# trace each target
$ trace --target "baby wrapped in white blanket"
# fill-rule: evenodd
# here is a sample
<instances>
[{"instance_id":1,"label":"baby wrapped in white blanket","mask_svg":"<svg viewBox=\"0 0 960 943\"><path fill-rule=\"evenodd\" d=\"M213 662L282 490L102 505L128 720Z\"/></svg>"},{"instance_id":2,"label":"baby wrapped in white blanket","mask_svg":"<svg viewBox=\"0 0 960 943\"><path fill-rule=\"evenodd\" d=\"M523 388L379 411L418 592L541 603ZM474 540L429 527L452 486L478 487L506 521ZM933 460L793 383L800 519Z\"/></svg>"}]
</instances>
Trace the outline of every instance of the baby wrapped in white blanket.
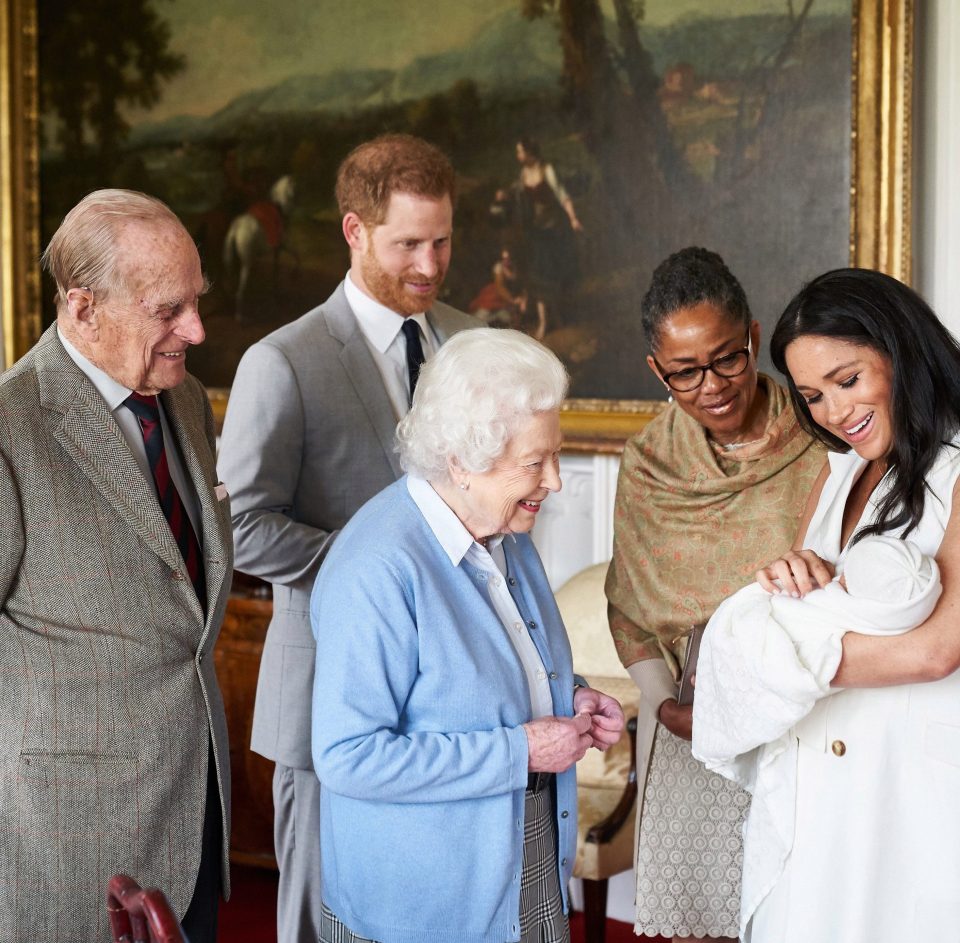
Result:
<instances>
[{"instance_id":1,"label":"baby wrapped in white blanket","mask_svg":"<svg viewBox=\"0 0 960 943\"><path fill-rule=\"evenodd\" d=\"M941 592L938 566L911 542L886 536L869 536L853 545L841 561L842 575L826 586L800 599L785 595L771 595L755 582L722 602L709 622L702 641L696 675L693 721L693 754L710 769L736 781L754 794L745 835L744 906L763 895L778 875L793 843L797 740L790 729L810 712L817 700L837 690L829 687L841 659L841 638L847 630L870 635L898 635L918 626L932 613Z\"/></svg>"}]
</instances>

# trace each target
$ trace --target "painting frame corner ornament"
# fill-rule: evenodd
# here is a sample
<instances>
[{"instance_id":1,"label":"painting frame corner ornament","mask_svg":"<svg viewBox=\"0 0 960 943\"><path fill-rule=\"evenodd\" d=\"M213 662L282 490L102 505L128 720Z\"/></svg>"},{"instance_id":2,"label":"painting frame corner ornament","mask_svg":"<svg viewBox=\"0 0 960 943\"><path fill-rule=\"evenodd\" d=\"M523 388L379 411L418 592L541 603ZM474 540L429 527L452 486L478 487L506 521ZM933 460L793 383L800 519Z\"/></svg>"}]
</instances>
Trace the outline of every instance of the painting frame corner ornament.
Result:
<instances>
[{"instance_id":1,"label":"painting frame corner ornament","mask_svg":"<svg viewBox=\"0 0 960 943\"><path fill-rule=\"evenodd\" d=\"M882 270L909 283L911 276L911 238L912 85L915 0L851 0L852 52L850 68L849 187L849 264ZM9 366L35 343L42 331L40 258L40 133L37 0L6 0L0 13L0 235L2 239L2 267L0 271L4 365ZM619 453L625 442L663 409L663 401L571 398L565 405L561 418L566 450L605 453ZM228 390L210 386L211 401L218 419L223 417Z\"/></svg>"}]
</instances>

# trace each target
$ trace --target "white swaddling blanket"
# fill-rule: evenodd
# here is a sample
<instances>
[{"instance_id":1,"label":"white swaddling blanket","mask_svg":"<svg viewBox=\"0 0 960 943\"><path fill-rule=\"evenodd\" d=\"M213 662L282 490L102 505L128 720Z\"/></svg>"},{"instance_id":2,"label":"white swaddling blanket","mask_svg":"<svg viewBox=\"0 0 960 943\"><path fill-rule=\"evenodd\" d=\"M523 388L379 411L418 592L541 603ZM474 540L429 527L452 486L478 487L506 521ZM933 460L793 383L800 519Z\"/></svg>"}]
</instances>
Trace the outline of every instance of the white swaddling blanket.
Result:
<instances>
[{"instance_id":1,"label":"white swaddling blanket","mask_svg":"<svg viewBox=\"0 0 960 943\"><path fill-rule=\"evenodd\" d=\"M693 717L693 754L709 768L741 784L754 795L745 828L741 935L755 907L777 880L793 843L798 741L791 728L810 712L817 700L832 692L830 685L841 659L841 638L848 630L870 635L902 634L923 622L932 612L941 593L938 565L908 541L876 535L857 542L841 561L850 593L835 581L801 599L768 593L757 583L749 585L724 601L710 619L702 641L697 669Z\"/></svg>"}]
</instances>

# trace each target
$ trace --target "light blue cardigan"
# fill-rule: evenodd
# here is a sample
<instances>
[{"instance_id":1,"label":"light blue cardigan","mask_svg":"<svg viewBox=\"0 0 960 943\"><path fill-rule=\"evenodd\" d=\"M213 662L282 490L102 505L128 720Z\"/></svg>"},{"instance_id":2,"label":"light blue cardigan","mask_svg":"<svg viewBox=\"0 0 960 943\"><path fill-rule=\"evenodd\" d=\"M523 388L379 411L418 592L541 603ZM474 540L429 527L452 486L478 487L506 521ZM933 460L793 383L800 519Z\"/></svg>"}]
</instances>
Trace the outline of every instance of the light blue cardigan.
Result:
<instances>
[{"instance_id":1,"label":"light blue cardigan","mask_svg":"<svg viewBox=\"0 0 960 943\"><path fill-rule=\"evenodd\" d=\"M465 561L454 567L411 497L404 477L370 500L343 529L321 569L311 599L311 619L317 642L313 713L313 759L321 784L321 844L322 894L327 906L355 933L385 943L504 943L519 940L519 904L528 755L523 723L530 719L530 700L525 676L512 644L488 600L483 573ZM526 534L504 540L509 586L548 672L556 715L571 716L574 679L567 636L534 544ZM576 848L576 783L573 769L557 777L558 855L564 902Z\"/></svg>"}]
</instances>

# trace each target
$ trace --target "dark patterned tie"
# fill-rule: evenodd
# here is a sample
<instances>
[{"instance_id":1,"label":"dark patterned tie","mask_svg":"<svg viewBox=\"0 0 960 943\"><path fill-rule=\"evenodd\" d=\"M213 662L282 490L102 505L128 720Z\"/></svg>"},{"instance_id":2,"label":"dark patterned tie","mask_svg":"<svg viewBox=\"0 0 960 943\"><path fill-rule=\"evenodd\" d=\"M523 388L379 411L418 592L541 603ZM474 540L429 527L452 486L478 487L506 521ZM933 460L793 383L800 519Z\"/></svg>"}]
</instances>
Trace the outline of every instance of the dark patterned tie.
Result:
<instances>
[{"instance_id":1,"label":"dark patterned tie","mask_svg":"<svg viewBox=\"0 0 960 943\"><path fill-rule=\"evenodd\" d=\"M425 361L425 357L421 343L418 323L411 317L407 317L402 324L402 331L406 340L406 356L409 379L410 396L411 402L415 390L421 367Z\"/></svg>"},{"instance_id":2,"label":"dark patterned tie","mask_svg":"<svg viewBox=\"0 0 960 943\"><path fill-rule=\"evenodd\" d=\"M167 520L185 563L187 572L203 608L206 602L205 579L199 544L186 509L171 477L164 443L157 396L147 396L134 392L123 403L137 417L141 431L148 461L154 480L160 505Z\"/></svg>"}]
</instances>

